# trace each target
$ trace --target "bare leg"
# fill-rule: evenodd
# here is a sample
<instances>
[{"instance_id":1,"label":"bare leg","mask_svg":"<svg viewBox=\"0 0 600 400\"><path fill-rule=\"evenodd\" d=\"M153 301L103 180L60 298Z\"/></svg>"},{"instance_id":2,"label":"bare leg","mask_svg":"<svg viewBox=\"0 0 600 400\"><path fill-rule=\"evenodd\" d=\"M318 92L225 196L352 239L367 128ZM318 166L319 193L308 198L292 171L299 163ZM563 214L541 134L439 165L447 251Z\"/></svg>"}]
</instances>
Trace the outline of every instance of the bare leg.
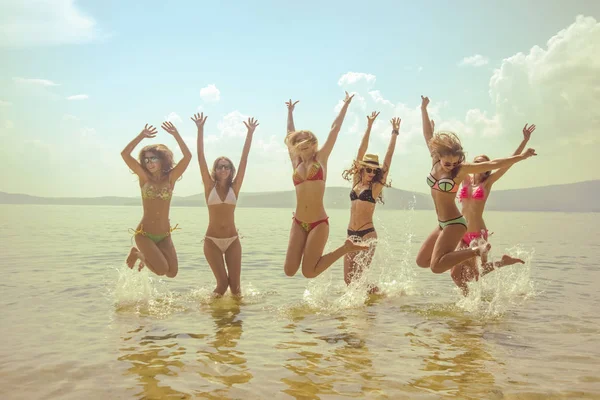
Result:
<instances>
[{"instance_id":1,"label":"bare leg","mask_svg":"<svg viewBox=\"0 0 600 400\"><path fill-rule=\"evenodd\" d=\"M433 230L423 243L417 255L416 262L419 267L426 268L430 268L432 254L434 249L435 244L438 238L442 231L438 226Z\"/></svg>"},{"instance_id":2,"label":"bare leg","mask_svg":"<svg viewBox=\"0 0 600 400\"><path fill-rule=\"evenodd\" d=\"M508 255L502 255L501 261L495 262L497 263L488 262L483 265L481 276L484 276L498 268L519 263L524 264L524 261L521 259L512 257Z\"/></svg>"},{"instance_id":3,"label":"bare leg","mask_svg":"<svg viewBox=\"0 0 600 400\"><path fill-rule=\"evenodd\" d=\"M288 246L284 267L284 271L287 276L294 276L300 267L302 259L303 253L307 238L307 234L305 230L296 223L292 221Z\"/></svg>"},{"instance_id":4,"label":"bare leg","mask_svg":"<svg viewBox=\"0 0 600 400\"><path fill-rule=\"evenodd\" d=\"M358 252L348 253L344 259L344 278L347 285L348 285L354 280L360 277L365 269L369 268L375 253L376 247L376 242L372 242L369 246L369 249ZM377 232L372 232L361 238L361 242L364 242L368 240L377 238ZM380 289L376 286L372 286L369 291L370 294L377 293ZM360 255L360 264L356 261L356 257Z\"/></svg>"},{"instance_id":5,"label":"bare leg","mask_svg":"<svg viewBox=\"0 0 600 400\"><path fill-rule=\"evenodd\" d=\"M161 276L166 274L169 270L169 265L164 255L155 242L145 236L138 234L135 238L138 250L138 257L142 263L157 275Z\"/></svg>"},{"instance_id":6,"label":"bare leg","mask_svg":"<svg viewBox=\"0 0 600 400\"><path fill-rule=\"evenodd\" d=\"M157 244L158 248L160 249L164 256L167 261L168 267L169 268L165 275L170 278L174 278L178 272L178 260L176 252L171 236L168 236Z\"/></svg>"},{"instance_id":7,"label":"bare leg","mask_svg":"<svg viewBox=\"0 0 600 400\"><path fill-rule=\"evenodd\" d=\"M207 261L216 279L216 287L212 293L216 296L222 296L227 290L229 285L228 278L223 258L223 254L218 246L212 242L213 241L205 237L204 244L204 253Z\"/></svg>"},{"instance_id":8,"label":"bare leg","mask_svg":"<svg viewBox=\"0 0 600 400\"><path fill-rule=\"evenodd\" d=\"M449 270L454 266L476 256L480 256L486 253L491 246L489 243L484 243L479 247L462 250L455 250L467 228L461 224L457 224L447 226L443 229L434 247L431 263L431 270L435 273L442 273Z\"/></svg>"},{"instance_id":9,"label":"bare leg","mask_svg":"<svg viewBox=\"0 0 600 400\"><path fill-rule=\"evenodd\" d=\"M225 253L225 260L227 268L228 274L228 284L232 295L237 296L241 296L241 271L242 253L242 249L241 244L238 237L228 248Z\"/></svg>"},{"instance_id":10,"label":"bare leg","mask_svg":"<svg viewBox=\"0 0 600 400\"><path fill-rule=\"evenodd\" d=\"M322 255L328 238L329 230L329 225L325 223L321 223L310 231L307 238L302 263L302 273L307 278L315 278L323 272L332 264L347 253L368 249L369 245L359 244L354 244L351 240L347 239L344 244L326 255Z\"/></svg>"}]
</instances>

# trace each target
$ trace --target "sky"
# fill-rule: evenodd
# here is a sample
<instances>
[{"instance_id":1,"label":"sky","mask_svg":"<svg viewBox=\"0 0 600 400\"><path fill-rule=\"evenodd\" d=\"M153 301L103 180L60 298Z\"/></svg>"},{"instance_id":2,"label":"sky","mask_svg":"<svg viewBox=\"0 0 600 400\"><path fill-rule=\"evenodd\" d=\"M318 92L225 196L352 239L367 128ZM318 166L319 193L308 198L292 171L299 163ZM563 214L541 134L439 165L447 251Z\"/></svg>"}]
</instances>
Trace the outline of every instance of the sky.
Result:
<instances>
[{"instance_id":1,"label":"sky","mask_svg":"<svg viewBox=\"0 0 600 400\"><path fill-rule=\"evenodd\" d=\"M391 133L391 117L403 119L389 177L394 188L427 193L425 179L432 166L421 131L420 95L430 96L429 110L437 128L457 132L469 159L483 153L493 158L509 157L520 143L525 122L538 126L528 146L536 149L538 156L519 163L495 185L497 189L512 189L600 179L600 169L595 167L600 147L600 1L518 1L488 2L460 0L455 2L361 1L239 2L76 0L1 0L0 9L0 154L6 171L0 175L0 191L54 197L137 196L140 188L119 153L148 123L158 127L165 119L174 123L193 153L193 160L174 190L179 197L203 192L196 154L196 128L190 117L199 110L208 115L205 131L206 155L210 163L219 155L229 156L237 165L245 138L243 120L253 116L261 122L254 135L243 190L249 192L293 190L291 165L283 141L286 133L287 99L300 100L295 111L296 129L311 129L323 144L346 91L356 93L328 164L328 186L349 186L340 176L355 157L370 111L381 111L371 136L368 152L384 156ZM133 155L145 144L164 143L173 150L177 161L182 155L174 139L161 129L155 139L144 140Z\"/></svg>"}]
</instances>

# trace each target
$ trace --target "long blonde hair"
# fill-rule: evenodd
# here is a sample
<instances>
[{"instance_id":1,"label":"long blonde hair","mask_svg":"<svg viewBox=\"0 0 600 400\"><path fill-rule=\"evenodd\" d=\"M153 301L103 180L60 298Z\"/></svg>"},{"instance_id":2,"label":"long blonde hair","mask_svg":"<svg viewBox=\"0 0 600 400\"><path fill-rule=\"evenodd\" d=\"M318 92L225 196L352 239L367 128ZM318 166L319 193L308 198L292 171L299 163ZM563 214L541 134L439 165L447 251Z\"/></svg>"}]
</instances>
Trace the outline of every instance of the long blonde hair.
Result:
<instances>
[{"instance_id":1,"label":"long blonde hair","mask_svg":"<svg viewBox=\"0 0 600 400\"><path fill-rule=\"evenodd\" d=\"M428 145L432 155L438 158L446 156L459 157L459 167L465 160L465 153L463 149L459 138L452 132L443 131L434 134L432 138L429 141ZM460 168L458 167L453 169L451 174L452 178L456 177Z\"/></svg>"},{"instance_id":2,"label":"long blonde hair","mask_svg":"<svg viewBox=\"0 0 600 400\"><path fill-rule=\"evenodd\" d=\"M318 146L318 140L316 136L311 131L305 130L299 130L301 131L289 132L284 141L290 152L296 153L299 146L306 144L312 145L316 147Z\"/></svg>"}]
</instances>

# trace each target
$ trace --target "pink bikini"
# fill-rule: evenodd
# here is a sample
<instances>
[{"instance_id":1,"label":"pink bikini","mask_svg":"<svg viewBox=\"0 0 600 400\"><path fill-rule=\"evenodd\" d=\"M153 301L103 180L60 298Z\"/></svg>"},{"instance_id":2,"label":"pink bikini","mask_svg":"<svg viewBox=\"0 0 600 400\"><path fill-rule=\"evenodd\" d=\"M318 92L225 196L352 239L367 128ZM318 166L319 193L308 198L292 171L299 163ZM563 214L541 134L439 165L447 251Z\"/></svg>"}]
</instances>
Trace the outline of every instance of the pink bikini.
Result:
<instances>
[{"instance_id":1,"label":"pink bikini","mask_svg":"<svg viewBox=\"0 0 600 400\"><path fill-rule=\"evenodd\" d=\"M473 187L471 183L471 179L469 176L462 185L457 195L458 200L462 202L464 198L465 199L471 199L481 201L485 200L487 195L484 188L481 184L477 186ZM488 230L482 230L479 232L466 232L461 240L468 246L470 246L471 242L477 239L482 238L487 241L488 237Z\"/></svg>"}]
</instances>

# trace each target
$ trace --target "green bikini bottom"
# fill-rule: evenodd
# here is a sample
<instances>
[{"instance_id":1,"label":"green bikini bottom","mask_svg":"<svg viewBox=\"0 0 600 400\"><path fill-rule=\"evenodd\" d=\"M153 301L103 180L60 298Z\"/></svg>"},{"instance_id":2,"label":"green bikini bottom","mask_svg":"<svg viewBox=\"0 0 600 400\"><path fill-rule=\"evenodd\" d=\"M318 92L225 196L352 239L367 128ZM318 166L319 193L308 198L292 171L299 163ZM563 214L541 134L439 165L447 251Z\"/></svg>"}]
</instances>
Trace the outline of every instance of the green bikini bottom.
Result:
<instances>
[{"instance_id":1,"label":"green bikini bottom","mask_svg":"<svg viewBox=\"0 0 600 400\"><path fill-rule=\"evenodd\" d=\"M464 216L463 217L462 215L458 217L450 220L444 221L440 221L438 220L439 225L442 230L446 227L450 225L453 225L460 224L467 228L467 221Z\"/></svg>"},{"instance_id":2,"label":"green bikini bottom","mask_svg":"<svg viewBox=\"0 0 600 400\"><path fill-rule=\"evenodd\" d=\"M130 229L129 231L135 236L139 234L143 235L143 236L147 237L157 244L163 240L172 234L170 233L177 229L181 229L182 228L178 228L178 224L176 224L175 227L170 228L168 232L160 234L152 234L144 231L143 229L143 225L142 224L138 230L136 230Z\"/></svg>"}]
</instances>

